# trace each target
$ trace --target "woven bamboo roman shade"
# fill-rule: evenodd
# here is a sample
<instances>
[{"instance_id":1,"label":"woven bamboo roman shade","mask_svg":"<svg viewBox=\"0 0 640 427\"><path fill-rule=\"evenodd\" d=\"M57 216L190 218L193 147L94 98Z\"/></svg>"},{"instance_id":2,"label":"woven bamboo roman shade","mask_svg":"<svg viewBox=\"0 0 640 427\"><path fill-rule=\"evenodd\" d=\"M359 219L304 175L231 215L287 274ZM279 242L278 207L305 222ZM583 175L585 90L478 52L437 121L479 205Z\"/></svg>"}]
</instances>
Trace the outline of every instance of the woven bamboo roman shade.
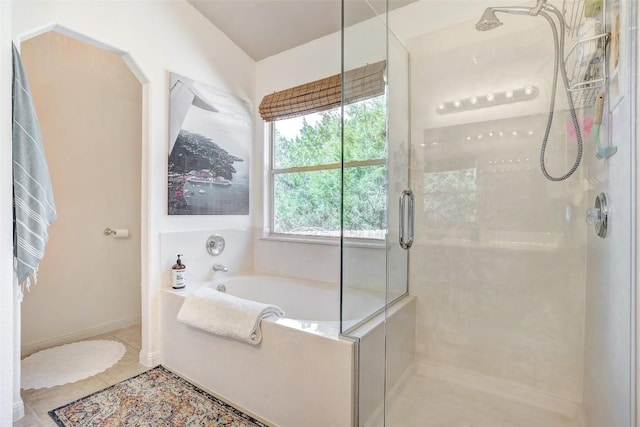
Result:
<instances>
[{"instance_id":1,"label":"woven bamboo roman shade","mask_svg":"<svg viewBox=\"0 0 640 427\"><path fill-rule=\"evenodd\" d=\"M273 121L285 119L331 109L341 105L341 87L342 79L340 73L326 78L270 94L264 97L259 107L260 115L264 121ZM382 61L345 72L345 79L344 86L346 103L352 103L371 98L384 94L385 90L384 74L386 61Z\"/></svg>"}]
</instances>

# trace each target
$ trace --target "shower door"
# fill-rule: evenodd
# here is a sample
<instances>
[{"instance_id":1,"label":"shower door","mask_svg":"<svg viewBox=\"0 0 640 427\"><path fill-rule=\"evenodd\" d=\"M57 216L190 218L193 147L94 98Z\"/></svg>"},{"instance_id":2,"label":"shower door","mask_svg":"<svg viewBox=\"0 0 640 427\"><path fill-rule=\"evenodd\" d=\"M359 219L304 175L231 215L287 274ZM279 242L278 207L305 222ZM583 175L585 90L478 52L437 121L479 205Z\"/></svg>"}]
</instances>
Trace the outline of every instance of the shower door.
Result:
<instances>
[{"instance_id":1,"label":"shower door","mask_svg":"<svg viewBox=\"0 0 640 427\"><path fill-rule=\"evenodd\" d=\"M374 10L369 2L363 0L343 2L343 78L342 141L343 145L342 190L342 269L341 332L347 333L383 309L390 300L394 300L407 292L407 270L408 250L412 236L412 214L413 199L409 192L408 115L408 58L405 51L390 51L387 46L386 6L381 10ZM369 64L381 64L382 73L371 77L364 85L380 78L382 90L365 98L349 99L352 83L351 70L361 69Z\"/></svg>"},{"instance_id":2,"label":"shower door","mask_svg":"<svg viewBox=\"0 0 640 427\"><path fill-rule=\"evenodd\" d=\"M366 0L343 1L343 27L342 31L343 77L343 176L341 263L341 333L358 341L357 374L357 389L354 415L360 425L381 425L384 421L385 390L387 385L386 354L387 342L385 309L408 293L408 255L413 240L415 199L410 189L409 174L410 166L408 117L409 113L408 82L409 72L408 52L394 36L387 31L387 2L370 2ZM382 76L374 76L373 80L383 79L384 90L375 96L353 103L347 99L352 88L350 72L367 64L384 64ZM413 346L412 324L403 336L411 335L409 347ZM405 345L392 337L392 345Z\"/></svg>"}]
</instances>

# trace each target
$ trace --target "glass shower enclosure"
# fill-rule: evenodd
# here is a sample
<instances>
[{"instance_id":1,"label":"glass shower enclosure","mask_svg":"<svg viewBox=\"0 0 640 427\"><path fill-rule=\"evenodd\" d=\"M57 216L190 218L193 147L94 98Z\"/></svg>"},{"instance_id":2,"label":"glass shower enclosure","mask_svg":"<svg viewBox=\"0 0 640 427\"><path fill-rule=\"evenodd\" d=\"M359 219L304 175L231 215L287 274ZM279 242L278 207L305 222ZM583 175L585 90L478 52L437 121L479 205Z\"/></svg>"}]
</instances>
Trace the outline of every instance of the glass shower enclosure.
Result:
<instances>
[{"instance_id":1,"label":"glass shower enclosure","mask_svg":"<svg viewBox=\"0 0 640 427\"><path fill-rule=\"evenodd\" d=\"M408 111L408 55L399 43L387 43L389 35L384 17L386 13L386 4L382 3L383 11L376 11L367 1L349 1L343 3L343 18L345 25L342 37L343 99L342 116L342 222L341 257L342 268L341 281L341 332L347 333L387 306L389 302L407 293L408 250L413 229L413 197L409 192L409 144L407 115ZM366 64L380 64L385 85L385 91L375 99L370 99L355 105L346 99L351 89L350 71ZM366 133L363 145L370 146L381 144L375 157L358 157L358 151L354 148L353 133ZM366 115L365 130L353 125L355 115ZM363 212L362 199L376 208ZM373 218L375 226L358 220L363 217Z\"/></svg>"},{"instance_id":2,"label":"glass shower enclosure","mask_svg":"<svg viewBox=\"0 0 640 427\"><path fill-rule=\"evenodd\" d=\"M415 234L415 211L416 201L410 185L409 70L409 56L407 50L396 36L387 30L388 6L385 2L344 1L343 8L342 57L343 78L343 93L349 93L348 72L365 64L384 63L385 92L380 98L384 103L383 126L375 130L383 135L384 149L379 168L383 178L378 188L366 195L353 190L359 187L362 177L354 172L348 153L351 145L349 123L351 113L347 101L343 102L343 212L343 232L341 243L341 333L358 342L357 378L354 415L359 425L376 425L384 421L384 406L387 386L396 381L409 366L413 353L415 298L408 295L409 253ZM382 219L382 232L368 240L350 238L351 197L377 200L373 193L383 197L379 214ZM395 366L386 370L386 347L389 342L402 348L389 356ZM386 334L391 330L399 330L397 336Z\"/></svg>"},{"instance_id":3,"label":"glass shower enclosure","mask_svg":"<svg viewBox=\"0 0 640 427\"><path fill-rule=\"evenodd\" d=\"M343 72L370 63L385 61L385 150L376 165L387 180L378 187L385 195L381 233L371 240L351 239L349 197L371 198L371 194L358 193L357 159L343 158L341 266L341 333L358 341L357 425L362 426L542 426L546 427L631 426L636 423L636 260L636 123L636 2L616 1L533 1L515 6L505 1L443 1L375 2L343 1ZM343 145L348 141L349 110L343 106Z\"/></svg>"}]
</instances>

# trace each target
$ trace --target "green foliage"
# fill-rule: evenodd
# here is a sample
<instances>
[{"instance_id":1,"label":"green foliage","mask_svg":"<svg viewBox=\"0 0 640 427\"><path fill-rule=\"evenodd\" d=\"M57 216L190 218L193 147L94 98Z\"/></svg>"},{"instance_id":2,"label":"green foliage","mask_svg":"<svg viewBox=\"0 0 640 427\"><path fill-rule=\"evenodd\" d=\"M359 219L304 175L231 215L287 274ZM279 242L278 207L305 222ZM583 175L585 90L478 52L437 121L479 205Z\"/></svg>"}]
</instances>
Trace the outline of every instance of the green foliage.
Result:
<instances>
[{"instance_id":1,"label":"green foliage","mask_svg":"<svg viewBox=\"0 0 640 427\"><path fill-rule=\"evenodd\" d=\"M303 123L298 135L291 139L287 139L278 132L277 121L276 125L276 136L274 148L274 167L278 169L336 163L340 162L340 110L331 110L320 113L321 119L314 125L309 124L306 117L302 117Z\"/></svg>"},{"instance_id":2,"label":"green foliage","mask_svg":"<svg viewBox=\"0 0 640 427\"><path fill-rule=\"evenodd\" d=\"M377 159L386 159L386 99L384 95L373 99L350 105L345 108L344 135L344 162Z\"/></svg>"},{"instance_id":3,"label":"green foliage","mask_svg":"<svg viewBox=\"0 0 640 427\"><path fill-rule=\"evenodd\" d=\"M386 225L387 182L386 165L350 166L348 162L386 159L386 100L383 96L347 106L344 115L344 143L342 143L341 126L342 122L340 108L320 113L319 119L313 121L303 118L301 129L294 138L289 139L279 133L276 121L276 137L274 143L274 169L280 169L308 166L335 165L330 169L275 174L274 182L274 231L281 233L336 235L341 230L341 197L345 230L384 230ZM341 174L340 165L344 161L344 174Z\"/></svg>"},{"instance_id":4,"label":"green foliage","mask_svg":"<svg viewBox=\"0 0 640 427\"><path fill-rule=\"evenodd\" d=\"M369 167L346 168L344 174L344 203L343 207L344 217L344 230L386 230L387 179L386 166L368 166Z\"/></svg>"},{"instance_id":5,"label":"green foliage","mask_svg":"<svg viewBox=\"0 0 640 427\"><path fill-rule=\"evenodd\" d=\"M313 231L329 231L338 232L340 228L340 169L335 169L283 174L276 175L274 181L275 207L275 232L286 233L314 234Z\"/></svg>"}]
</instances>

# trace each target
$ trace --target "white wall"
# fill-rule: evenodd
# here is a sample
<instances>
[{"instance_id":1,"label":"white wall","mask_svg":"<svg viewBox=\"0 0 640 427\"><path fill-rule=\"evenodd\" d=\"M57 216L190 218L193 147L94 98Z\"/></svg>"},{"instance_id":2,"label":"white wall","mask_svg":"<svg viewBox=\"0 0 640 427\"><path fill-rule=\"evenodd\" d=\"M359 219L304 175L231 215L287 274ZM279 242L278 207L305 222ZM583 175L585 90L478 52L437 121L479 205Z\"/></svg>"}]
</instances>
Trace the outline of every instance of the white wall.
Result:
<instances>
[{"instance_id":1,"label":"white wall","mask_svg":"<svg viewBox=\"0 0 640 427\"><path fill-rule=\"evenodd\" d=\"M201 284L223 277L245 273L253 270L253 232L249 229L243 228L231 229L222 229L196 230L191 231L163 232L160 236L160 256L162 265L174 265L178 254L185 254L186 276L186 290L198 288ZM214 235L220 235L225 241L225 247L221 254L214 256L210 255L207 251L205 243L209 237ZM167 289L171 287L171 270L163 269L161 277L161 287ZM228 268L228 272L216 272L212 270L213 263L222 264Z\"/></svg>"},{"instance_id":2,"label":"white wall","mask_svg":"<svg viewBox=\"0 0 640 427\"><path fill-rule=\"evenodd\" d=\"M265 240L261 238L263 227L268 227L268 213L264 201L269 199L264 193L268 187L269 177L268 173L269 153L268 129L256 109L254 116L256 141L253 174L263 178L253 187L252 204L256 213L253 224L256 230L255 255L255 267L257 271L331 282L339 284L339 245L317 245ZM263 97L270 93L340 73L340 38L334 34L270 57L256 63L255 106L259 105Z\"/></svg>"},{"instance_id":3,"label":"white wall","mask_svg":"<svg viewBox=\"0 0 640 427\"><path fill-rule=\"evenodd\" d=\"M402 43L406 43L409 39L422 35L426 32L431 32L446 28L464 21L472 20L476 23L485 7L510 6L518 3L526 5L531 3L515 0L461 0L436 2L428 0L419 0L406 6L394 10L389 13L389 27ZM448 43L465 43L465 41L458 38L452 38ZM557 6L562 5L555 1L551 1Z\"/></svg>"},{"instance_id":4,"label":"white wall","mask_svg":"<svg viewBox=\"0 0 640 427\"><path fill-rule=\"evenodd\" d=\"M25 296L22 306L22 343L23 355L45 348L96 335L140 322L140 210L141 200L142 86L119 56L56 32L51 31L21 43L21 53L40 125L56 202L57 220L50 228L46 254L39 268L38 283ZM105 227L129 229L129 238L116 238L102 234Z\"/></svg>"},{"instance_id":5,"label":"white wall","mask_svg":"<svg viewBox=\"0 0 640 427\"><path fill-rule=\"evenodd\" d=\"M620 18L626 33L621 36L628 42L620 48L623 73L620 77L623 87L624 98L615 107L612 93L607 93L607 102L601 134L603 144L617 146L617 153L605 161L594 158L594 149L590 148L585 155L588 178L587 204L592 207L596 196L601 192L605 192L612 212L609 224L609 232L605 240L597 237L592 225L587 227L587 273L585 335L584 402L589 426L635 426L634 397L631 392L634 388L634 376L636 360L632 358L637 331L632 321L637 318L635 301L637 278L635 271L637 260L633 260L636 228L636 220L632 215L638 197L634 194L636 173L637 139L637 121L632 116L635 106L635 84L637 80L637 66L630 65L631 55L637 55L635 40L631 43L630 37L637 37L633 16L628 13Z\"/></svg>"},{"instance_id":6,"label":"white wall","mask_svg":"<svg viewBox=\"0 0 640 427\"><path fill-rule=\"evenodd\" d=\"M0 425L10 425L14 415L14 402L18 407L22 404L19 394L19 386L14 389L14 367L16 369L14 349L14 335L20 336L14 332L15 321L14 314L14 301L16 290L13 279L12 232L12 157L11 128L12 124L11 103L12 91L11 30L11 2L0 2L0 208L0 287L4 297L0 299L0 354ZM21 414L16 414L17 419Z\"/></svg>"},{"instance_id":7,"label":"white wall","mask_svg":"<svg viewBox=\"0 0 640 427\"><path fill-rule=\"evenodd\" d=\"M90 38L120 54L135 68L144 83L143 90L142 221L142 299L143 345L140 361L149 365L154 364L158 356L158 314L162 272L171 266L161 264L159 253L159 237L161 231L172 231L216 227L242 227L250 224L250 216L201 217L167 216L167 190L168 122L167 118L169 71L184 75L250 102L254 99L253 94L255 65L251 59L185 1L132 1L128 2L108 1L103 2L21 1L13 4L13 39L20 40L57 25L64 31Z\"/></svg>"},{"instance_id":8,"label":"white wall","mask_svg":"<svg viewBox=\"0 0 640 427\"><path fill-rule=\"evenodd\" d=\"M267 58L256 63L256 78L254 103L257 107L264 96L270 93L340 73L340 39L335 35L330 35L301 46ZM255 128L255 160L253 168L254 176L259 176L263 178L255 184L252 201L256 214L253 218L253 225L258 231L268 226L268 211L265 206L268 198L264 193L269 181L268 167L269 163L269 142L268 127L260 117L256 108L254 112ZM314 54L308 56L304 55L312 50ZM310 61L304 66L304 61Z\"/></svg>"}]
</instances>

